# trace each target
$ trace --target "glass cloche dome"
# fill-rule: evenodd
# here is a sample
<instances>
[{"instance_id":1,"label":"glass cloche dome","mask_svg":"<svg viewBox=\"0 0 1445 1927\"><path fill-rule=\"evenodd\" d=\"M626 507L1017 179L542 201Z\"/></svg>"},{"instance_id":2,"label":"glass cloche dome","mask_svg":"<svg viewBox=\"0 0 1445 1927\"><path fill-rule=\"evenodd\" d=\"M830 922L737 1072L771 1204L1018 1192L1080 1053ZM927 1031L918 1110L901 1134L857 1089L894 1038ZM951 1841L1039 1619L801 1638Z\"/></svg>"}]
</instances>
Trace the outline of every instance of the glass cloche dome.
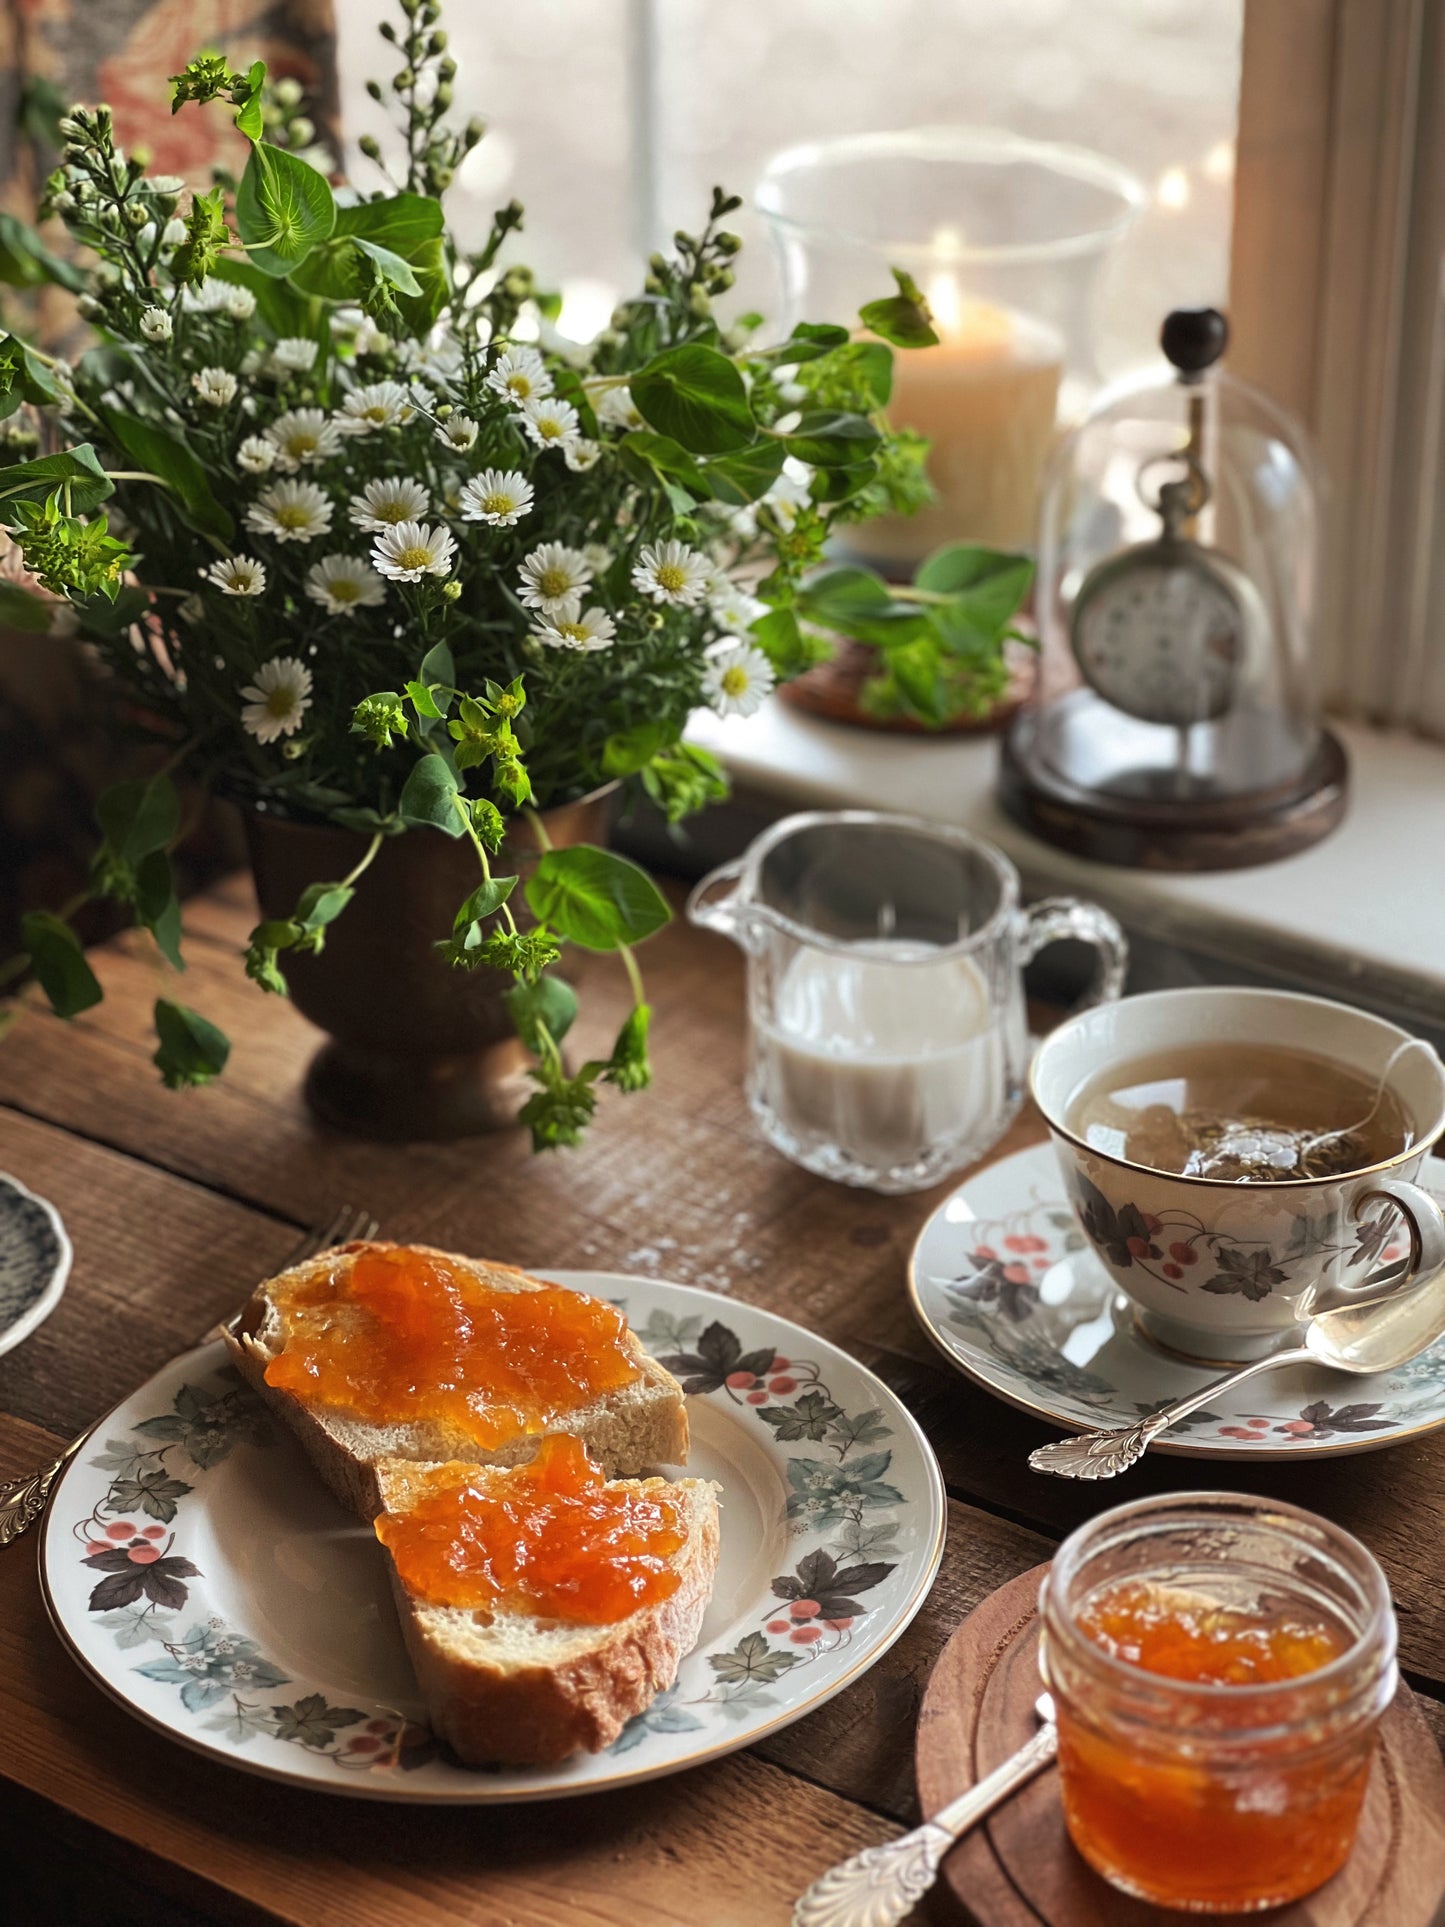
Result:
<instances>
[{"instance_id":1,"label":"glass cloche dome","mask_svg":"<svg viewBox=\"0 0 1445 1927\"><path fill-rule=\"evenodd\" d=\"M1179 310L1167 318L1161 338L1171 369L1109 387L1059 446L1045 476L1040 517L1036 603L1040 656L1035 687L1005 742L1000 794L1011 814L1048 840L1101 860L1178 869L1237 867L1282 856L1328 832L1343 813L1346 771L1342 749L1323 726L1311 647L1318 595L1319 486L1305 432L1266 397L1217 366L1228 337L1224 317L1213 310Z\"/></svg>"}]
</instances>

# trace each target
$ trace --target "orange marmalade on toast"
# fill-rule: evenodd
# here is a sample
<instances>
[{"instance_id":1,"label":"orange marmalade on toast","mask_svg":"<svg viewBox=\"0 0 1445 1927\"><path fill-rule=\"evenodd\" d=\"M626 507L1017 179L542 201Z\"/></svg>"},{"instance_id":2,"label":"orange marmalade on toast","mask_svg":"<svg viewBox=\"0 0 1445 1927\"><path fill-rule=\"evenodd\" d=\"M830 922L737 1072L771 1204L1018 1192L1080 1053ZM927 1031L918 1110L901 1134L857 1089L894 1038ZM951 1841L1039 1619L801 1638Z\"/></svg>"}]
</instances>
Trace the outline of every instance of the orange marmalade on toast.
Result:
<instances>
[{"instance_id":1,"label":"orange marmalade on toast","mask_svg":"<svg viewBox=\"0 0 1445 1927\"><path fill-rule=\"evenodd\" d=\"M285 1332L283 1349L266 1364L265 1381L308 1405L338 1409L377 1426L434 1420L455 1427L482 1450L495 1450L637 1380L639 1368L622 1313L604 1301L552 1285L512 1290L497 1288L464 1266L437 1254L401 1247L365 1247L355 1252L340 1251L324 1268L273 1283L269 1291Z\"/></svg>"},{"instance_id":2,"label":"orange marmalade on toast","mask_svg":"<svg viewBox=\"0 0 1445 1927\"><path fill-rule=\"evenodd\" d=\"M590 1626L613 1624L672 1595L681 1579L671 1561L688 1538L682 1507L668 1492L607 1483L580 1443L566 1434L545 1438L531 1462L511 1470L448 1463L415 1475L418 1490L405 1513L385 1513L374 1523L377 1536L391 1553L401 1582L412 1596L430 1605L521 1614Z\"/></svg>"}]
</instances>

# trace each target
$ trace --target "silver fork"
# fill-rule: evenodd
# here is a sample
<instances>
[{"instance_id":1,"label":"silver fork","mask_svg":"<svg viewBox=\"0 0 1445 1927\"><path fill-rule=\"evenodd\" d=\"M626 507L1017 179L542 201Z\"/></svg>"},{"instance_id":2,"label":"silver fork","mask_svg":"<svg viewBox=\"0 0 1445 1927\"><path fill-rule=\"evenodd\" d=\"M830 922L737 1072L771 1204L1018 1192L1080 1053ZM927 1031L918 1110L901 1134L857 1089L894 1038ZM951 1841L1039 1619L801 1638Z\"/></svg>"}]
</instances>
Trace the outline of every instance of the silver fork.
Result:
<instances>
[{"instance_id":1,"label":"silver fork","mask_svg":"<svg viewBox=\"0 0 1445 1927\"><path fill-rule=\"evenodd\" d=\"M0 1547L5 1547L25 1534L42 1516L58 1475L94 1432L98 1420L70 1442L53 1462L16 1481L0 1483ZM379 1222L369 1214L342 1206L327 1224L309 1229L286 1258L284 1268L297 1264L332 1246L375 1236ZM208 1327L197 1342L202 1344L226 1332L236 1333L248 1299L227 1319Z\"/></svg>"}]
</instances>

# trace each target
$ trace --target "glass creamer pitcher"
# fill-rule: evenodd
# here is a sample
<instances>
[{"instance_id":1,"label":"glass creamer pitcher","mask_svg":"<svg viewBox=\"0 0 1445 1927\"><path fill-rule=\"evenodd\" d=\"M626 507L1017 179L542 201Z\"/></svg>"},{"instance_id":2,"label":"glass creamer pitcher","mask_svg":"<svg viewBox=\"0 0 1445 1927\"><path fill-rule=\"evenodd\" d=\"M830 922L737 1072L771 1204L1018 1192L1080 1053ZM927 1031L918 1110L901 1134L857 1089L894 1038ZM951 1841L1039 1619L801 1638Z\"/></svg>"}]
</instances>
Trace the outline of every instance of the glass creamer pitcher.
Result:
<instances>
[{"instance_id":1,"label":"glass creamer pitcher","mask_svg":"<svg viewBox=\"0 0 1445 1927\"><path fill-rule=\"evenodd\" d=\"M961 830L907 816L847 811L793 815L770 828L739 858L716 869L693 890L686 909L692 922L730 937L747 953L750 1036L746 1091L767 1140L794 1161L824 1177L890 1194L923 1189L980 1157L997 1141L1020 1107L1029 1048L1020 970L1044 945L1061 938L1082 939L1099 952L1099 970L1088 1001L1117 998L1123 986L1128 948L1118 924L1101 908L1053 897L1021 910L1019 875L999 850Z\"/></svg>"}]
</instances>

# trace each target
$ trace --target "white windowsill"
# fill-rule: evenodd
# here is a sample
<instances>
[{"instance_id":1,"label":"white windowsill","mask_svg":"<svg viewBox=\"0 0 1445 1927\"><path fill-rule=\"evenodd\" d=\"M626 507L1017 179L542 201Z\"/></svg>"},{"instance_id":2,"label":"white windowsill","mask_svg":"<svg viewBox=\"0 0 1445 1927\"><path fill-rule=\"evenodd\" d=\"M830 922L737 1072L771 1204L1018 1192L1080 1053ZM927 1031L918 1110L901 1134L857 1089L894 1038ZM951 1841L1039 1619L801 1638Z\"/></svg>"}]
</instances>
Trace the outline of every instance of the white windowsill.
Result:
<instances>
[{"instance_id":1,"label":"white windowsill","mask_svg":"<svg viewBox=\"0 0 1445 1927\"><path fill-rule=\"evenodd\" d=\"M1098 864L1052 849L1009 821L994 798L995 738L934 739L849 728L814 719L773 698L755 718L722 720L704 711L694 717L689 736L719 754L736 784L791 808L871 807L906 812L961 825L1001 845L1020 868L1029 895L1063 892L1097 899L1136 932L1238 965L1289 976L1326 993L1366 996L1440 1023L1445 1005L1445 746L1358 726L1335 725L1352 762L1350 806L1341 828L1308 851L1276 863L1238 871L1173 876Z\"/></svg>"}]
</instances>

